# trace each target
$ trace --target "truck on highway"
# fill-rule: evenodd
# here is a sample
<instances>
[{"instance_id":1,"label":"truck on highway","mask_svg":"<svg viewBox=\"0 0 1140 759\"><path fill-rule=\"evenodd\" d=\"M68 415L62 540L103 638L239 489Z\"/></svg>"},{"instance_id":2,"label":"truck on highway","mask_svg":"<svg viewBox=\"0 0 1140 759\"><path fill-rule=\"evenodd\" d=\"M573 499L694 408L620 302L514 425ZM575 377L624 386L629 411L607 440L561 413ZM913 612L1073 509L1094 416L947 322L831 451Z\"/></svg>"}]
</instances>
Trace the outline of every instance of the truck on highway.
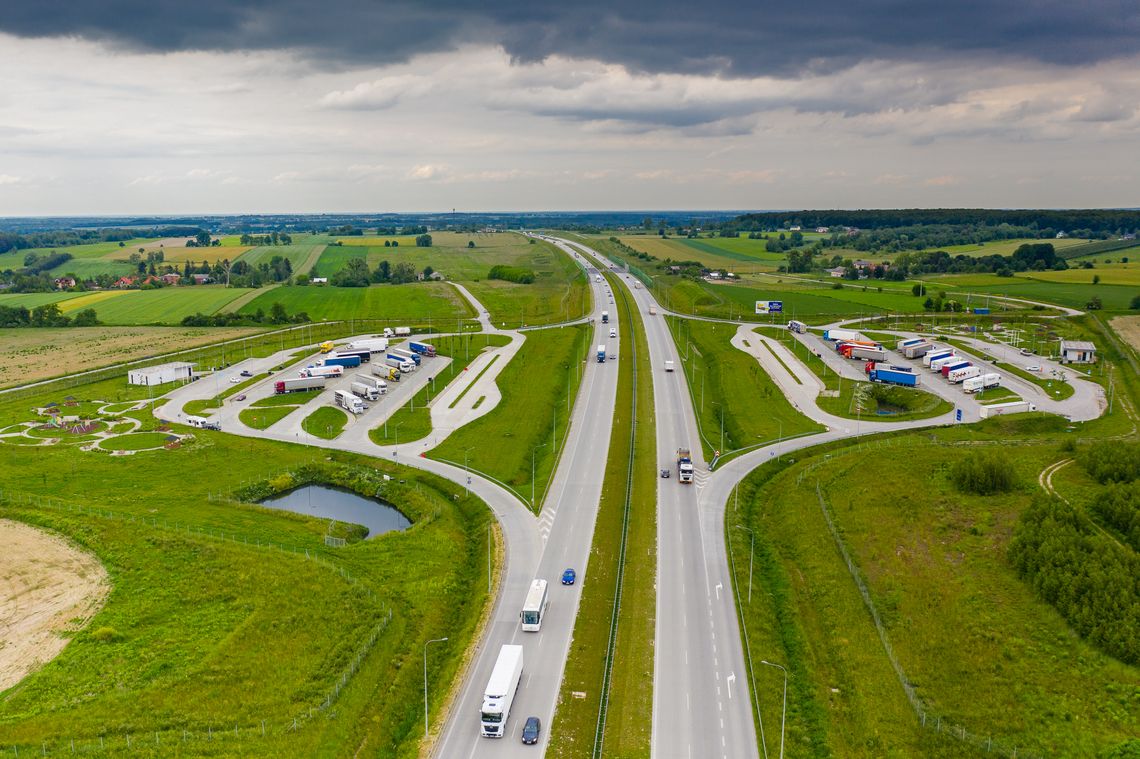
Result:
<instances>
[{"instance_id":1,"label":"truck on highway","mask_svg":"<svg viewBox=\"0 0 1140 759\"><path fill-rule=\"evenodd\" d=\"M601 316L601 320L603 324L609 323L609 316L608 311L603 310Z\"/></svg>"},{"instance_id":2,"label":"truck on highway","mask_svg":"<svg viewBox=\"0 0 1140 759\"><path fill-rule=\"evenodd\" d=\"M548 589L548 581L541 579L534 579L525 600L523 608L520 614L521 622L521 629L526 632L540 632L542 621L549 604Z\"/></svg>"},{"instance_id":3,"label":"truck on highway","mask_svg":"<svg viewBox=\"0 0 1140 759\"><path fill-rule=\"evenodd\" d=\"M600 274L596 274L595 277L595 282L597 283L601 283L602 281L602 277Z\"/></svg>"},{"instance_id":4,"label":"truck on highway","mask_svg":"<svg viewBox=\"0 0 1140 759\"><path fill-rule=\"evenodd\" d=\"M972 378L980 378L982 374L982 369L976 366L971 365L969 366L952 370L946 375L949 382L956 384Z\"/></svg>"},{"instance_id":5,"label":"truck on highway","mask_svg":"<svg viewBox=\"0 0 1140 759\"><path fill-rule=\"evenodd\" d=\"M398 367L393 367L384 362L377 362L372 365L371 371L374 376L383 378L392 381L400 381L400 372Z\"/></svg>"},{"instance_id":6,"label":"truck on highway","mask_svg":"<svg viewBox=\"0 0 1140 759\"><path fill-rule=\"evenodd\" d=\"M650 305L648 311L649 315L656 315L657 311L655 305Z\"/></svg>"},{"instance_id":7,"label":"truck on highway","mask_svg":"<svg viewBox=\"0 0 1140 759\"><path fill-rule=\"evenodd\" d=\"M896 367L876 366L868 372L868 376L871 381L908 387L915 387L920 383L919 375L908 371L902 371Z\"/></svg>"},{"instance_id":8,"label":"truck on highway","mask_svg":"<svg viewBox=\"0 0 1140 759\"><path fill-rule=\"evenodd\" d=\"M396 369L403 373L410 373L415 371L415 364L403 357L389 353L386 357L385 362L389 367Z\"/></svg>"},{"instance_id":9,"label":"truck on highway","mask_svg":"<svg viewBox=\"0 0 1140 759\"><path fill-rule=\"evenodd\" d=\"M939 370L943 377L949 377L950 372L966 368L973 365L969 361L959 358L957 360L942 364Z\"/></svg>"},{"instance_id":10,"label":"truck on highway","mask_svg":"<svg viewBox=\"0 0 1140 759\"><path fill-rule=\"evenodd\" d=\"M924 341L920 343L909 345L902 349L903 355L909 359L913 359L922 357L933 349L933 345L928 342Z\"/></svg>"},{"instance_id":11,"label":"truck on highway","mask_svg":"<svg viewBox=\"0 0 1140 759\"><path fill-rule=\"evenodd\" d=\"M374 353L387 351L388 343L388 339L384 338L368 338L351 341L346 347L347 350L356 351L366 350Z\"/></svg>"},{"instance_id":12,"label":"truck on highway","mask_svg":"<svg viewBox=\"0 0 1140 759\"><path fill-rule=\"evenodd\" d=\"M665 363L664 368L666 372L673 372L675 368L675 362L672 360L666 360Z\"/></svg>"},{"instance_id":13,"label":"truck on highway","mask_svg":"<svg viewBox=\"0 0 1140 759\"><path fill-rule=\"evenodd\" d=\"M678 480L682 483L689 484L693 482L694 469L691 458L691 451L687 448L679 448L677 451L677 462Z\"/></svg>"},{"instance_id":14,"label":"truck on highway","mask_svg":"<svg viewBox=\"0 0 1140 759\"><path fill-rule=\"evenodd\" d=\"M596 353L596 359L598 363L604 363L606 360L606 345L598 345Z\"/></svg>"},{"instance_id":15,"label":"truck on highway","mask_svg":"<svg viewBox=\"0 0 1140 759\"><path fill-rule=\"evenodd\" d=\"M1005 414L1029 412L1038 410L1036 405L1023 400L981 406L980 411L980 415L983 419Z\"/></svg>"},{"instance_id":16,"label":"truck on highway","mask_svg":"<svg viewBox=\"0 0 1140 759\"><path fill-rule=\"evenodd\" d=\"M387 386L386 382L378 377L364 374L357 374L354 378L354 382L362 383L375 389L379 395L383 395L387 393ZM392 369L389 367L383 367L386 369Z\"/></svg>"},{"instance_id":17,"label":"truck on highway","mask_svg":"<svg viewBox=\"0 0 1140 759\"><path fill-rule=\"evenodd\" d=\"M358 381L353 381L350 385L349 391L354 395L365 400L374 401L379 399L380 393L379 389L371 385Z\"/></svg>"},{"instance_id":18,"label":"truck on highway","mask_svg":"<svg viewBox=\"0 0 1140 759\"><path fill-rule=\"evenodd\" d=\"M300 377L315 377L334 378L343 375L344 366L334 365L326 366L322 365L320 366L310 366L301 370Z\"/></svg>"},{"instance_id":19,"label":"truck on highway","mask_svg":"<svg viewBox=\"0 0 1140 759\"><path fill-rule=\"evenodd\" d=\"M930 361L929 367L932 372L940 372L943 366L961 361L960 357L959 357L954 354Z\"/></svg>"},{"instance_id":20,"label":"truck on highway","mask_svg":"<svg viewBox=\"0 0 1140 759\"><path fill-rule=\"evenodd\" d=\"M338 390L334 392L334 401L336 405L354 415L363 413L365 409L363 402L360 398L348 391Z\"/></svg>"},{"instance_id":21,"label":"truck on highway","mask_svg":"<svg viewBox=\"0 0 1140 759\"><path fill-rule=\"evenodd\" d=\"M937 348L930 351L922 357L922 362L924 366L931 366L933 361L951 357L954 355L953 350L944 348Z\"/></svg>"},{"instance_id":22,"label":"truck on highway","mask_svg":"<svg viewBox=\"0 0 1140 759\"><path fill-rule=\"evenodd\" d=\"M283 394L293 392L298 392L324 389L326 382L325 377L303 377L278 380L274 384L274 388L275 394Z\"/></svg>"},{"instance_id":23,"label":"truck on highway","mask_svg":"<svg viewBox=\"0 0 1140 759\"><path fill-rule=\"evenodd\" d=\"M514 699L520 683L523 670L523 647L519 645L507 645L502 646L484 692L480 718L481 736L486 737L504 737Z\"/></svg>"},{"instance_id":24,"label":"truck on highway","mask_svg":"<svg viewBox=\"0 0 1140 759\"><path fill-rule=\"evenodd\" d=\"M824 330L823 337L824 340L833 341L865 341L866 339L862 334L854 330L838 329Z\"/></svg>"},{"instance_id":25,"label":"truck on highway","mask_svg":"<svg viewBox=\"0 0 1140 759\"><path fill-rule=\"evenodd\" d=\"M792 320L787 323L787 329L792 332L800 334L805 334L808 330L808 326L803 322L795 320Z\"/></svg>"},{"instance_id":26,"label":"truck on highway","mask_svg":"<svg viewBox=\"0 0 1140 759\"><path fill-rule=\"evenodd\" d=\"M356 368L360 366L362 362L360 356L348 356L332 354L323 359L321 366L328 367L338 366L344 368Z\"/></svg>"},{"instance_id":27,"label":"truck on highway","mask_svg":"<svg viewBox=\"0 0 1140 759\"><path fill-rule=\"evenodd\" d=\"M407 343L407 348L414 353L427 357L432 357L436 356L436 350L433 345L423 342L411 341Z\"/></svg>"},{"instance_id":28,"label":"truck on highway","mask_svg":"<svg viewBox=\"0 0 1140 759\"><path fill-rule=\"evenodd\" d=\"M404 348L389 348L387 352L388 355L396 355L404 357L405 359L414 363L418 368L423 360L421 356L411 351Z\"/></svg>"}]
</instances>

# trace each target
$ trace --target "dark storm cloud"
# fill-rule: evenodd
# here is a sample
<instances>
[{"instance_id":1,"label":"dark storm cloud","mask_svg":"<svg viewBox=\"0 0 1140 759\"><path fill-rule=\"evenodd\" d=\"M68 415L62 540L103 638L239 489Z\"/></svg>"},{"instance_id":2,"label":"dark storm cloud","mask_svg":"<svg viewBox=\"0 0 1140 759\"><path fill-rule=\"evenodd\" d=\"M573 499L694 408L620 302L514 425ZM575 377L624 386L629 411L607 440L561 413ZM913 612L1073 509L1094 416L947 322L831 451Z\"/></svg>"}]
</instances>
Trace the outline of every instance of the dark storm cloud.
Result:
<instances>
[{"instance_id":1,"label":"dark storm cloud","mask_svg":"<svg viewBox=\"0 0 1140 759\"><path fill-rule=\"evenodd\" d=\"M728 76L783 75L840 70L863 60L911 61L1012 58L1064 65L1084 64L1134 54L1140 49L1140 4L1118 0L1012 0L1008 1L812 0L775 5L754 0L664 0L660 2L517 0L491 4L434 0L416 3L357 0L193 0L112 0L75 3L64 0L7 0L0 11L0 30L28 37L80 36L134 49L160 51L199 50L298 49L309 59L347 66L384 64L469 43L501 44L516 61L538 61L555 54L620 63L638 71L719 74Z\"/></svg>"}]
</instances>

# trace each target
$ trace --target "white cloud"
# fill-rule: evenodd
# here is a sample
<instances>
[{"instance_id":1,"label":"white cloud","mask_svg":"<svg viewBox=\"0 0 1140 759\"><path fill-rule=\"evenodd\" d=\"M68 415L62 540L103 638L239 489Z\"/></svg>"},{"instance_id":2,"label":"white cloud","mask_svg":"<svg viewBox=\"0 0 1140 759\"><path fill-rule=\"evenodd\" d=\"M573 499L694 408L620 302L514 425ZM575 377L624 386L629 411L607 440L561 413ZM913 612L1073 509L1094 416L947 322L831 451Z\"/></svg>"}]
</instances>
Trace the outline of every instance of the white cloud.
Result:
<instances>
[{"instance_id":1,"label":"white cloud","mask_svg":"<svg viewBox=\"0 0 1140 759\"><path fill-rule=\"evenodd\" d=\"M5 174L0 174L0 185L13 185L22 183L24 180L22 177Z\"/></svg>"}]
</instances>

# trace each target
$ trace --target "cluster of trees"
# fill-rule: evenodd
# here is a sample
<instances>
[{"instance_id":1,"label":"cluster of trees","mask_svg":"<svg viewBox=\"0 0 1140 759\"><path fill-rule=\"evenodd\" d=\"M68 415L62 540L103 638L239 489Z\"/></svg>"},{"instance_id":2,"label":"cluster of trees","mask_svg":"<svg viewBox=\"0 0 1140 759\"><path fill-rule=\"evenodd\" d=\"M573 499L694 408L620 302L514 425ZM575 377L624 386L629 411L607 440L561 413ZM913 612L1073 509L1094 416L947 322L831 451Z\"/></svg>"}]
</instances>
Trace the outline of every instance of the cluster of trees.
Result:
<instances>
[{"instance_id":1,"label":"cluster of trees","mask_svg":"<svg viewBox=\"0 0 1140 759\"><path fill-rule=\"evenodd\" d=\"M58 304L53 303L38 306L30 310L23 306L13 307L0 305L0 328L39 327L64 327L73 326L77 327L96 326L100 324L94 309L89 308L77 312L74 317L69 317L62 314Z\"/></svg>"},{"instance_id":2,"label":"cluster of trees","mask_svg":"<svg viewBox=\"0 0 1140 759\"><path fill-rule=\"evenodd\" d=\"M492 266L488 274L488 279L508 281L518 284L532 284L535 280L535 273L528 268L505 265L499 265Z\"/></svg>"},{"instance_id":3,"label":"cluster of trees","mask_svg":"<svg viewBox=\"0 0 1140 759\"><path fill-rule=\"evenodd\" d=\"M57 252L53 250L49 253L43 254L32 252L24 256L24 267L21 273L29 275L33 275L45 272L62 264L65 263L73 258L72 254L65 252Z\"/></svg>"},{"instance_id":4,"label":"cluster of trees","mask_svg":"<svg viewBox=\"0 0 1140 759\"><path fill-rule=\"evenodd\" d=\"M275 324L306 323L312 320L306 312L299 312L291 316L280 302L273 304L268 315L261 307L254 314L241 314L234 312L226 312L210 315L199 313L184 317L181 322L182 326L198 327L226 327L268 323Z\"/></svg>"},{"instance_id":5,"label":"cluster of trees","mask_svg":"<svg viewBox=\"0 0 1140 759\"><path fill-rule=\"evenodd\" d=\"M421 273L409 262L399 262L393 265L387 260L380 261L375 270L370 270L365 257L356 257L349 260L344 267L330 278L330 284L342 287L365 287L374 283L403 284L416 281L422 276L426 281L435 272L431 266L425 266ZM306 279L297 284L308 284Z\"/></svg>"},{"instance_id":6,"label":"cluster of trees","mask_svg":"<svg viewBox=\"0 0 1140 759\"><path fill-rule=\"evenodd\" d=\"M219 247L221 243L220 239L215 239L211 237L210 233L204 230L198 230L193 237L186 241L185 247Z\"/></svg>"},{"instance_id":7,"label":"cluster of trees","mask_svg":"<svg viewBox=\"0 0 1140 759\"><path fill-rule=\"evenodd\" d=\"M292 244L292 240L291 235L274 231L269 234L261 235L254 235L247 233L243 233L239 239L240 245L245 246L267 246L288 245Z\"/></svg>"},{"instance_id":8,"label":"cluster of trees","mask_svg":"<svg viewBox=\"0 0 1140 759\"><path fill-rule=\"evenodd\" d=\"M268 283L289 282L293 275L292 262L284 256L274 255L267 261L261 261L255 266L241 260L234 262L230 267L230 284L234 286L256 288Z\"/></svg>"},{"instance_id":9,"label":"cluster of trees","mask_svg":"<svg viewBox=\"0 0 1140 759\"><path fill-rule=\"evenodd\" d=\"M1021 515L1009 547L1009 557L1013 566L1044 600L1052 604L1080 635L1109 654L1129 664L1140 665L1140 556L1095 531L1087 517L1072 506L1059 500L1040 496Z\"/></svg>"},{"instance_id":10,"label":"cluster of trees","mask_svg":"<svg viewBox=\"0 0 1140 759\"><path fill-rule=\"evenodd\" d=\"M417 247L432 247L432 235L425 233L418 235L415 239L415 243Z\"/></svg>"},{"instance_id":11,"label":"cluster of trees","mask_svg":"<svg viewBox=\"0 0 1140 759\"><path fill-rule=\"evenodd\" d=\"M1109 485L1098 492L1091 503L1092 511L1105 523L1120 534L1133 550L1140 552L1140 481L1133 481L1126 484L1116 483Z\"/></svg>"},{"instance_id":12,"label":"cluster of trees","mask_svg":"<svg viewBox=\"0 0 1140 759\"><path fill-rule=\"evenodd\" d=\"M977 495L992 495L1011 491L1017 486L1012 472L1003 458L991 451L976 451L968 453L953 464L950 471L951 479L959 491Z\"/></svg>"},{"instance_id":13,"label":"cluster of trees","mask_svg":"<svg viewBox=\"0 0 1140 759\"><path fill-rule=\"evenodd\" d=\"M170 236L194 235L200 230L196 227L176 227L169 226L161 228L141 229L118 228L104 229L74 229L24 233L6 232L0 231L0 253L31 248L61 248L101 242L119 242L122 247L127 240L138 238L152 238Z\"/></svg>"},{"instance_id":14,"label":"cluster of trees","mask_svg":"<svg viewBox=\"0 0 1140 759\"><path fill-rule=\"evenodd\" d=\"M1119 483L1127 483L1140 479L1140 444L1114 441L1094 443L1079 456L1080 465L1100 484Z\"/></svg>"}]
</instances>

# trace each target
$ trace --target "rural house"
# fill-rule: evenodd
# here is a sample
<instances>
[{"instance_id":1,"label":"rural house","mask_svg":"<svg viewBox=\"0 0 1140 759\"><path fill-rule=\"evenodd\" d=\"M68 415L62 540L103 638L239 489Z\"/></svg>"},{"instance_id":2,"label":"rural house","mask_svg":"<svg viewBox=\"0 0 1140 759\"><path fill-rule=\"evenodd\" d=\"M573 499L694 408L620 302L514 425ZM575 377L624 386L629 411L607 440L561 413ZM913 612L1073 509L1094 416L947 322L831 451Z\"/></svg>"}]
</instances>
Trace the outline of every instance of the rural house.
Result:
<instances>
[{"instance_id":1,"label":"rural house","mask_svg":"<svg viewBox=\"0 0 1140 759\"><path fill-rule=\"evenodd\" d=\"M66 277L55 278L54 283L55 287L60 290L68 289L76 286L76 281L73 277Z\"/></svg>"}]
</instances>

